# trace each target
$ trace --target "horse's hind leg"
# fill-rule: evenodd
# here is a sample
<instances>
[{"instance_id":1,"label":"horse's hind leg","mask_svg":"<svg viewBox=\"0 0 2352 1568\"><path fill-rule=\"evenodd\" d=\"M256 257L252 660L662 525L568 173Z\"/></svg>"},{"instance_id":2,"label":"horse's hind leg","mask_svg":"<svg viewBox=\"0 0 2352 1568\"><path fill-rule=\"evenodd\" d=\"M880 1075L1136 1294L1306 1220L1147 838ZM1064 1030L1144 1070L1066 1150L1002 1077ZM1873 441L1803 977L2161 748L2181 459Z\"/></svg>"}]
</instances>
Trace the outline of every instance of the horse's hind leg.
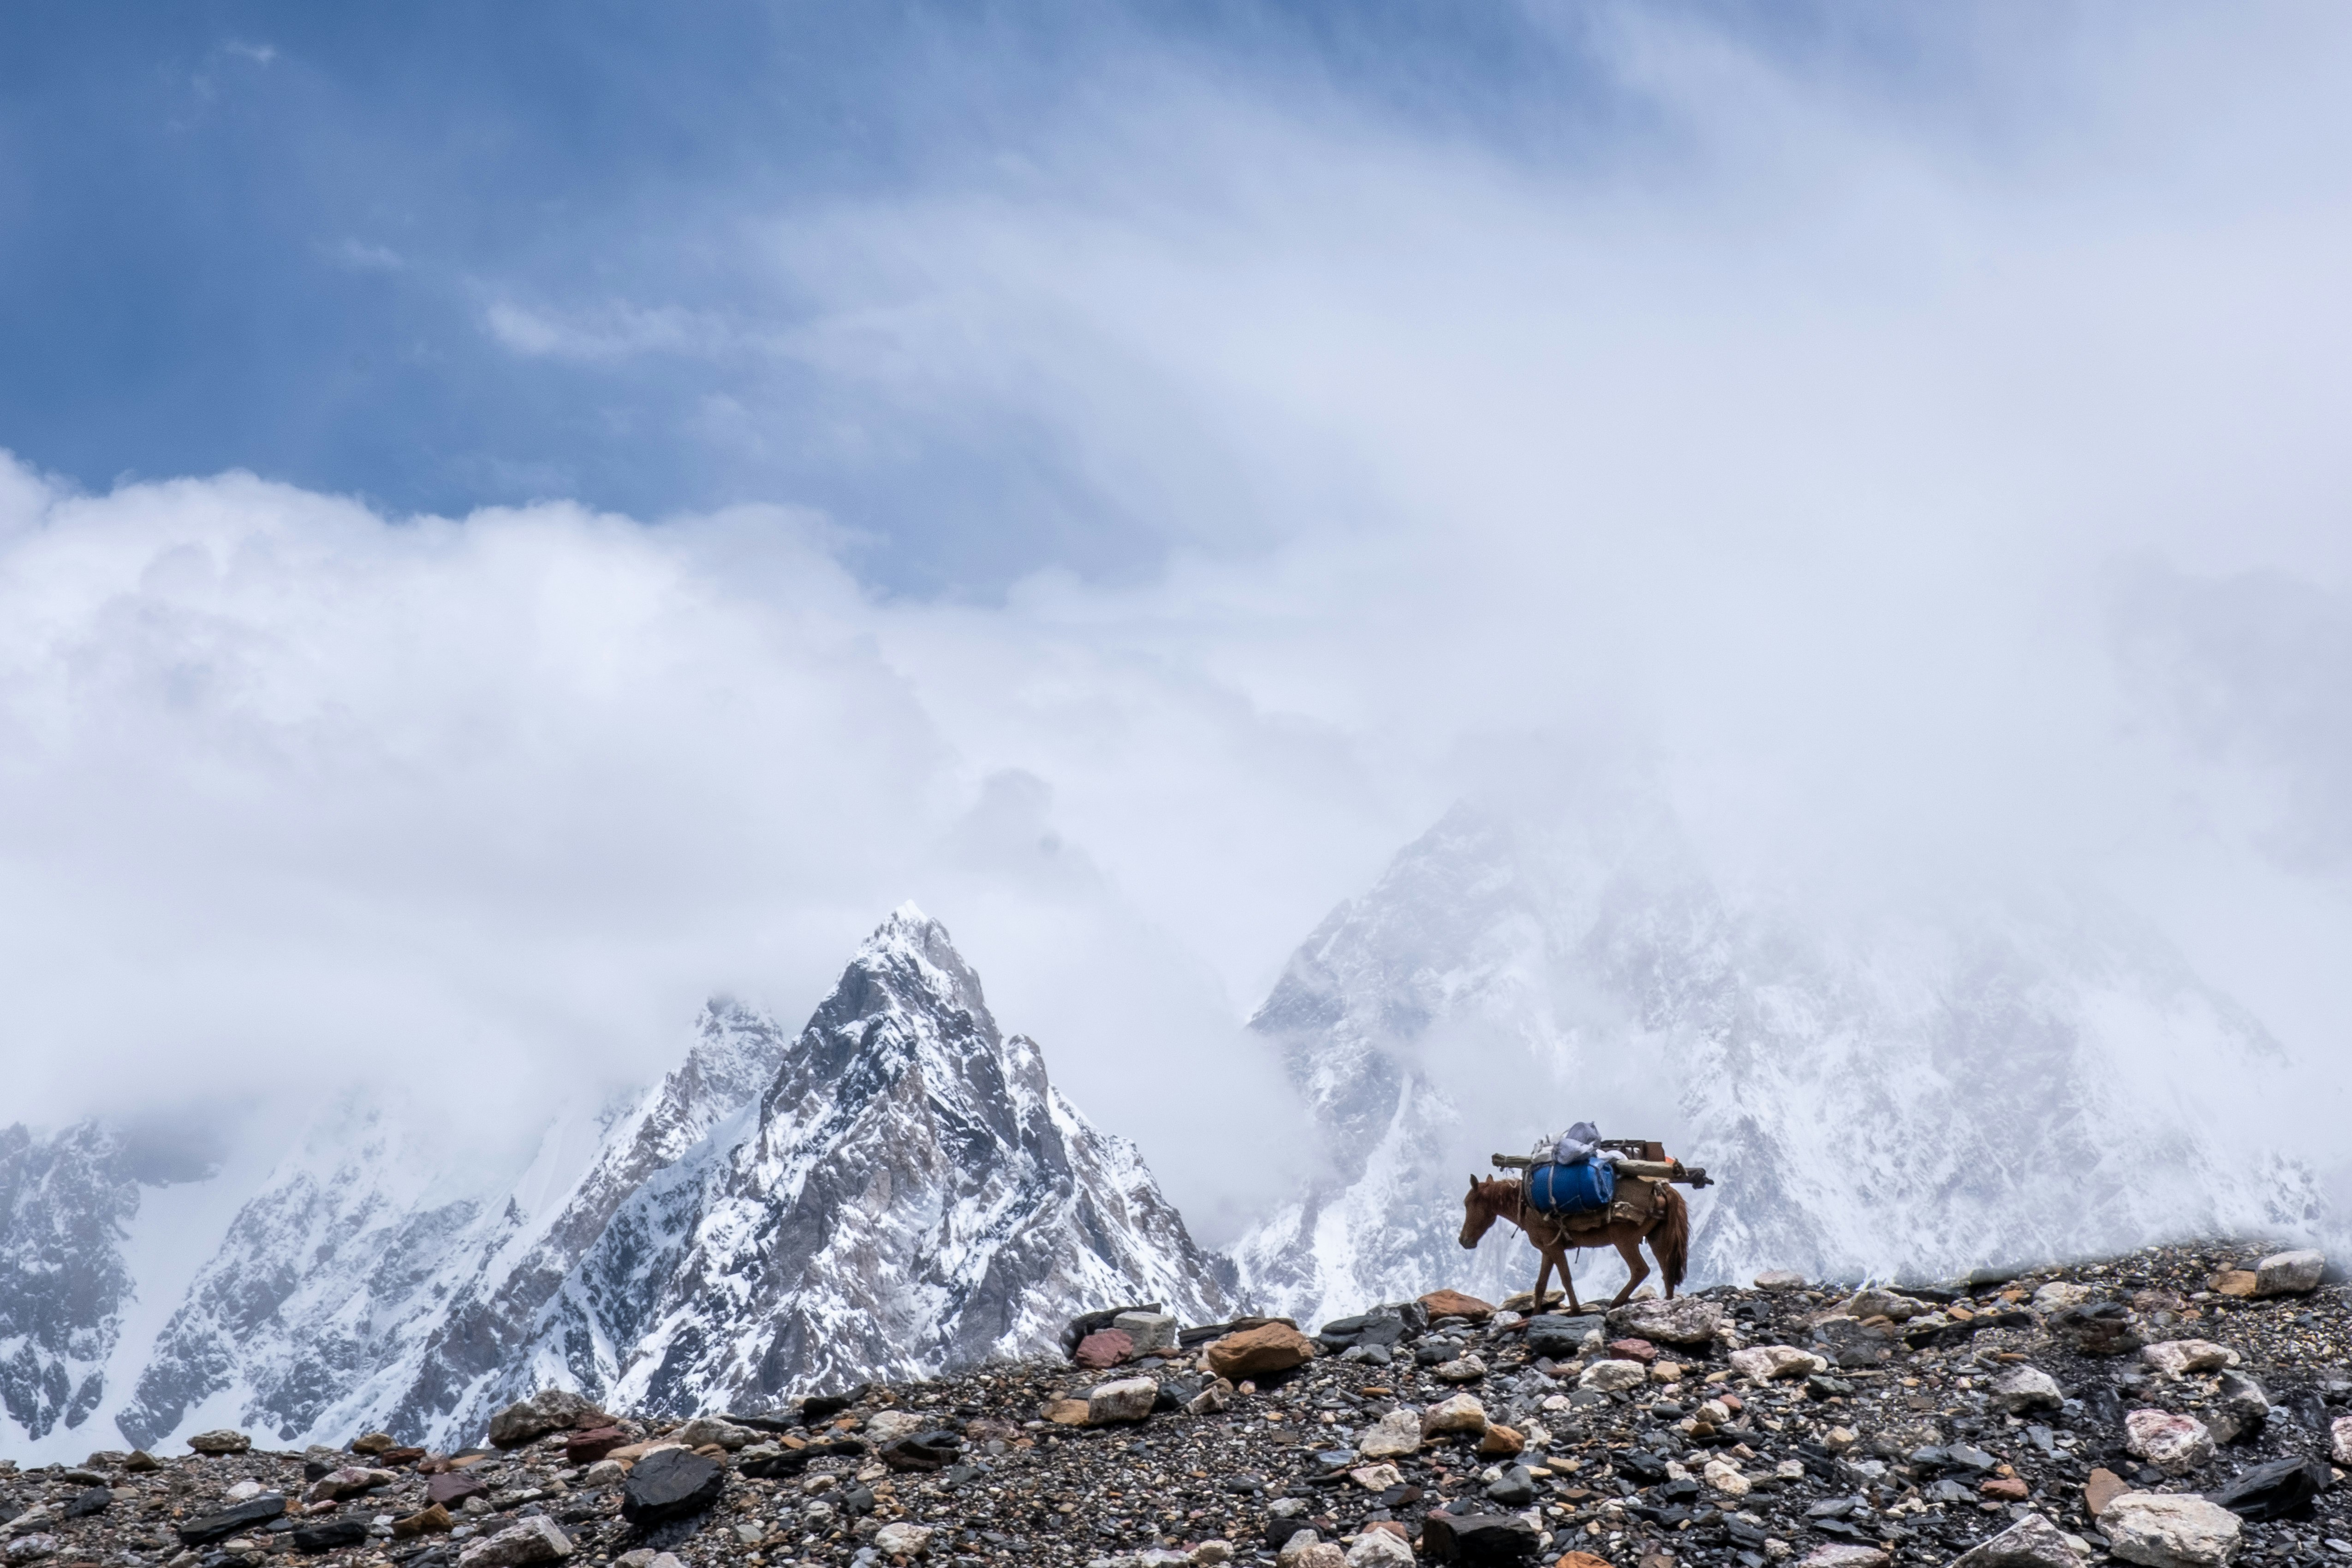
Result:
<instances>
[{"instance_id":1,"label":"horse's hind leg","mask_svg":"<svg viewBox=\"0 0 2352 1568\"><path fill-rule=\"evenodd\" d=\"M1563 1282L1568 1307L1571 1315L1580 1315L1582 1310L1576 1296L1570 1259L1563 1241L1560 1252L1560 1272Z\"/></svg>"},{"instance_id":2,"label":"horse's hind leg","mask_svg":"<svg viewBox=\"0 0 2352 1568\"><path fill-rule=\"evenodd\" d=\"M1534 1288L1530 1314L1542 1312L1545 1291L1549 1277L1555 1266L1555 1254L1549 1247L1539 1247L1539 1269Z\"/></svg>"},{"instance_id":3,"label":"horse's hind leg","mask_svg":"<svg viewBox=\"0 0 2352 1568\"><path fill-rule=\"evenodd\" d=\"M1616 1239L1614 1244L1626 1263L1629 1270L1629 1278L1612 1302L1612 1307L1622 1306L1648 1276L1649 1268L1642 1255L1639 1237L1628 1237Z\"/></svg>"}]
</instances>

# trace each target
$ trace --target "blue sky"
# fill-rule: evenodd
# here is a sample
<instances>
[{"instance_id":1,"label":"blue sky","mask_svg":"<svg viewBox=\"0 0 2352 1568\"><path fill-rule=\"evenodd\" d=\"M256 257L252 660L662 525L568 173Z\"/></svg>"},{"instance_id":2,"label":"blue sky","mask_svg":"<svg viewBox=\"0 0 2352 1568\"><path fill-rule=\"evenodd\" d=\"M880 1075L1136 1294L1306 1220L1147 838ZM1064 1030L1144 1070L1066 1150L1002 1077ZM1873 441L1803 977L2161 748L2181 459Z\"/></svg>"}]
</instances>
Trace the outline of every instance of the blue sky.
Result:
<instances>
[{"instance_id":1,"label":"blue sky","mask_svg":"<svg viewBox=\"0 0 2352 1568\"><path fill-rule=\"evenodd\" d=\"M1678 129L1594 50L1610 9L1410 5L1091 6L538 4L369 7L213 4L16 8L0 37L0 445L83 485L238 468L411 513L563 497L646 518L750 500L814 505L866 539L859 570L892 589L987 593L1045 563L1112 576L1150 568L1182 530L1144 512L1049 424L976 403L922 418L838 370L742 344L822 310L766 258L773 235L843 205L1017 188L1089 136L1107 105L1185 79L1307 117L1348 120L1528 167L1567 171L1674 153ZM1924 116L1969 54L1939 26L1856 28L1846 10L1716 6L1683 14L1780 58L1832 62L1850 90L1899 94ZM682 311L708 329L667 349L584 355L520 350L491 328L500 305L541 312ZM751 412L758 440L712 434L713 400Z\"/></svg>"}]
</instances>

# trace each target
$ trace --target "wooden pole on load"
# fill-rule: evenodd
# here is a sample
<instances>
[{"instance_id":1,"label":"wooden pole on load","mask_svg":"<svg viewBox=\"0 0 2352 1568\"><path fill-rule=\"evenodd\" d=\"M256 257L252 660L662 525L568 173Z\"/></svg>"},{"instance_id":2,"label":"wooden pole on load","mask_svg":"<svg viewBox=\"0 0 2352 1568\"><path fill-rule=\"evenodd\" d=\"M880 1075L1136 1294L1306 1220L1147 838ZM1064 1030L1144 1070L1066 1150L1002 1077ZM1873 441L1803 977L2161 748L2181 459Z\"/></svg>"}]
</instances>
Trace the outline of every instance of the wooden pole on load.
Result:
<instances>
[{"instance_id":1,"label":"wooden pole on load","mask_svg":"<svg viewBox=\"0 0 2352 1568\"><path fill-rule=\"evenodd\" d=\"M1712 1185L1712 1181L1703 1167L1685 1167L1678 1159L1663 1162L1620 1159L1615 1165L1620 1175L1675 1183L1699 1188ZM1539 1163L1531 1156L1496 1154L1490 1156L1494 1166L1499 1169L1528 1169Z\"/></svg>"}]
</instances>

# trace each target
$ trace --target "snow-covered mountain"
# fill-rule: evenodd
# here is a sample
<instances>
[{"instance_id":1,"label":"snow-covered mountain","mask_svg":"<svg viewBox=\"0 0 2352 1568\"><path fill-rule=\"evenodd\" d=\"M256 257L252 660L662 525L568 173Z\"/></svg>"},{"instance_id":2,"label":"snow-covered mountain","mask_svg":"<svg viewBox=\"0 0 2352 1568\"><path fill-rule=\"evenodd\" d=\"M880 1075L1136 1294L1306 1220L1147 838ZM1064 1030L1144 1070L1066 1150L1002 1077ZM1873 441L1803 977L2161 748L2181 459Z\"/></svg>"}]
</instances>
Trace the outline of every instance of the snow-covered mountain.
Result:
<instances>
[{"instance_id":1,"label":"snow-covered mountain","mask_svg":"<svg viewBox=\"0 0 2352 1568\"><path fill-rule=\"evenodd\" d=\"M768 1405L786 1390L875 1375L900 1376L1050 1347L1066 1317L1086 1306L1157 1299L1194 1322L1228 1314L1230 1266L1197 1248L1131 1144L1096 1131L1049 1082L1034 1042L1000 1034L974 975L940 926L910 905L897 911L861 949L761 1098L627 1203L566 1285L562 1311L550 1317L543 1354L562 1353L577 1384L656 1408Z\"/></svg>"},{"instance_id":2,"label":"snow-covered mountain","mask_svg":"<svg viewBox=\"0 0 2352 1568\"><path fill-rule=\"evenodd\" d=\"M1251 1024L1280 1056L1322 1132L1329 1171L1237 1247L1244 1288L1261 1306L1316 1317L1449 1283L1495 1293L1528 1288L1535 1260L1524 1245L1490 1239L1474 1258L1456 1245L1466 1174L1589 1115L1610 1135L1655 1137L1720 1181L1694 1198L1696 1280L1782 1266L1824 1274L1946 1270L2014 1258L2064 1256L2190 1232L2307 1232L2323 1217L2319 1189L2307 1169L2231 1138L2284 1062L2280 1048L2243 1010L2200 984L2164 942L2108 907L2059 897L1832 929L1771 902L1727 898L1703 874L1663 811L1624 805L1566 825L1465 805L1398 855L1370 891L1341 905L1302 945Z\"/></svg>"},{"instance_id":3,"label":"snow-covered mountain","mask_svg":"<svg viewBox=\"0 0 2352 1568\"><path fill-rule=\"evenodd\" d=\"M498 1405L551 1382L672 1410L774 1395L828 1380L896 1373L1046 1344L1070 1311L1117 1301L1160 1298L1199 1316L1223 1310L1231 1266L1196 1248L1130 1144L1094 1131L1049 1085L1034 1043L1002 1037L944 930L909 905L884 923L796 1040L761 1014L727 1001L708 1005L682 1065L635 1101L600 1111L557 1111L522 1169L480 1168L424 1120L354 1097L322 1116L242 1205L162 1322L128 1335L144 1290L130 1237L158 1190L140 1184L111 1133L89 1124L40 1140L15 1128L0 1143L0 1454L67 1458L124 1442L151 1447L210 1426L236 1426L289 1445L381 1427L418 1441L475 1440Z\"/></svg>"}]
</instances>

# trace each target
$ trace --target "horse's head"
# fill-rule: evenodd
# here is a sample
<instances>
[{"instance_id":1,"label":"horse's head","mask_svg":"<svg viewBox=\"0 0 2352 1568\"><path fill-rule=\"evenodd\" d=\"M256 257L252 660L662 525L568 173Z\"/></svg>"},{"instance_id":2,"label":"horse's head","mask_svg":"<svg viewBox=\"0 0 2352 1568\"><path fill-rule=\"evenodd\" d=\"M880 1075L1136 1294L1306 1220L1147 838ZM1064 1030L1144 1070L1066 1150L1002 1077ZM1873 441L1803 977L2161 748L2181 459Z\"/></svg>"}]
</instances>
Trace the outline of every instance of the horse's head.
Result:
<instances>
[{"instance_id":1,"label":"horse's head","mask_svg":"<svg viewBox=\"0 0 2352 1568\"><path fill-rule=\"evenodd\" d=\"M1469 1179L1469 1186L1465 1202L1465 1223L1459 1237L1460 1245L1466 1249L1474 1249L1496 1220L1500 1213L1496 1190L1506 1184L1482 1184L1474 1173Z\"/></svg>"}]
</instances>

